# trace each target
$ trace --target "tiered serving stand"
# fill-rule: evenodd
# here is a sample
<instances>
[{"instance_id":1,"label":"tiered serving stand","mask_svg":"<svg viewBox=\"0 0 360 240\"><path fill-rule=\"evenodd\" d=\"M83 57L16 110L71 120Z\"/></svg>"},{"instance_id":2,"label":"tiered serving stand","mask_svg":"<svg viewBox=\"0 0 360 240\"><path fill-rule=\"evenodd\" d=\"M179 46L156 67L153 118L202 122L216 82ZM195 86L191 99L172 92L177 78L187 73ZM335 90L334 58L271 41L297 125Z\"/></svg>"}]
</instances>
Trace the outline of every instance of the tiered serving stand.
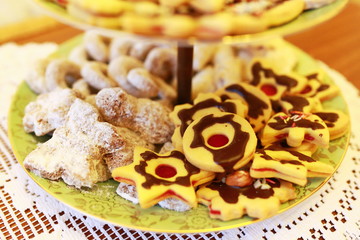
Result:
<instances>
[{"instance_id":1,"label":"tiered serving stand","mask_svg":"<svg viewBox=\"0 0 360 240\"><path fill-rule=\"evenodd\" d=\"M260 221L245 216L244 218L225 222L209 218L207 208L202 206L184 213L180 213L156 207L148 209L143 209L118 197L115 192L118 183L112 180L99 184L92 190L83 191L67 186L62 181L56 182L43 179L28 171L28 173L32 179L51 195L60 201L76 210L105 222L125 227L148 231L174 233L193 233L217 231L243 226ZM151 37L140 36L118 30L101 28L84 23L69 15L65 9L50 1L44 0L32 0L33 3L41 8L49 15L65 23L84 30L94 29L105 35L113 37L121 36L161 42L167 41L176 42L178 51L177 83L178 89L178 103L190 102L192 69L193 46L200 42L195 39L167 39L163 37ZM287 24L269 29L260 33L235 36L226 36L216 42L225 44L234 44L247 43L295 33L309 28L327 20L339 13L347 3L347 0L336 0L335 2L318 9L303 12L299 17ZM22 124L23 110L27 103L36 97L24 82L19 88L14 100L11 111L16 113L9 116L9 134L15 155L21 164L28 153L35 148L37 142L43 142L47 138L38 138L30 134L23 133ZM298 187L298 192L302 192L298 198L282 205L279 214L306 199L317 190L323 186L328 179L315 179L310 181L311 183L305 187ZM331 145L336 149L331 153L332 159L322 159L333 164L336 169L341 164L349 139L349 134L337 140L332 141ZM66 56L81 40L80 36L61 45L59 50L54 56ZM304 68L316 62L310 57L294 47L301 59ZM341 96L333 101L325 104L330 105L342 106L343 110L347 111L345 100Z\"/></svg>"}]
</instances>

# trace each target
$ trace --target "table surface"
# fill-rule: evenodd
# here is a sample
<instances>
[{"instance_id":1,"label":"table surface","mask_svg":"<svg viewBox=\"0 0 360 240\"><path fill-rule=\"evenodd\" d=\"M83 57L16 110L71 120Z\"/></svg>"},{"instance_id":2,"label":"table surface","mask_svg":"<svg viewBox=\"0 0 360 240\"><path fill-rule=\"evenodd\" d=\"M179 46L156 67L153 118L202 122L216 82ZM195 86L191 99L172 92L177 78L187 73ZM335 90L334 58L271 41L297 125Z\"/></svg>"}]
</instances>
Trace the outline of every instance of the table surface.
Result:
<instances>
[{"instance_id":1,"label":"table surface","mask_svg":"<svg viewBox=\"0 0 360 240\"><path fill-rule=\"evenodd\" d=\"M360 87L360 80L358 80L360 73L360 68L358 64L360 61L360 29L359 25L360 19L360 2L356 0L358 2L351 1L340 14L329 20L316 26L301 32L286 36L285 39L299 47L315 58L323 61L334 69L340 72L359 89ZM47 20L47 26L43 26L40 30L16 36L7 40L22 44L30 42L52 42L61 43L74 36L82 32L82 31L57 22L53 20ZM44 23L43 19L36 19L36 23L40 22ZM21 26L16 27L21 29Z\"/></svg>"},{"instance_id":2,"label":"table surface","mask_svg":"<svg viewBox=\"0 0 360 240\"><path fill-rule=\"evenodd\" d=\"M324 62L332 68L340 72L352 83L360 90L360 80L357 79L360 74L360 29L359 25L360 19L360 2L350 2L341 13L332 19L326 22L307 30L285 37L285 39L302 49L315 58ZM33 20L42 27L36 29L32 28L25 32L8 35L12 31L18 31L18 29L24 29L22 25L12 26L4 31L8 33L6 37L0 28L0 44L5 41L11 41L20 44L24 44L32 42L42 43L49 42L61 43L83 32L82 31L60 23L51 19L41 17ZM44 20L48 21L44 25ZM0 222L0 228L3 226Z\"/></svg>"}]
</instances>

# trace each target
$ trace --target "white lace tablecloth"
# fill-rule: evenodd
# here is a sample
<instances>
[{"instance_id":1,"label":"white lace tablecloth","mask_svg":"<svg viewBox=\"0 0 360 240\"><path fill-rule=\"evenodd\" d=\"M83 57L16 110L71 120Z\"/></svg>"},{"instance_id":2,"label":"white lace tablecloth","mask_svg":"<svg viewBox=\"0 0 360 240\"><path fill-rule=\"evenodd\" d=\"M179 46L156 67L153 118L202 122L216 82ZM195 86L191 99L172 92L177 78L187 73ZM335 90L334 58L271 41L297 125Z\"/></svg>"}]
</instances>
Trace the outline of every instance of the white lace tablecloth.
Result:
<instances>
[{"instance_id":1,"label":"white lace tablecloth","mask_svg":"<svg viewBox=\"0 0 360 240\"><path fill-rule=\"evenodd\" d=\"M270 219L244 227L215 233L187 234L162 234L137 231L115 226L98 221L77 212L69 208L50 196L31 180L15 159L7 136L7 112L13 93L29 67L31 62L38 58L42 58L57 49L56 45L50 43L40 45L32 44L21 46L10 44L0 46L0 188L0 239L90 239L130 239L134 240L147 239L180 239L193 240L204 239L208 240L219 239L265 239L287 240L294 239L304 240L309 239L360 239L360 190L360 127L358 123L360 118L360 99L358 90L338 73L334 72L333 77L344 94L345 98L349 105L352 122L352 133L349 148L342 164L331 180L317 192L305 201L285 212Z\"/></svg>"}]
</instances>

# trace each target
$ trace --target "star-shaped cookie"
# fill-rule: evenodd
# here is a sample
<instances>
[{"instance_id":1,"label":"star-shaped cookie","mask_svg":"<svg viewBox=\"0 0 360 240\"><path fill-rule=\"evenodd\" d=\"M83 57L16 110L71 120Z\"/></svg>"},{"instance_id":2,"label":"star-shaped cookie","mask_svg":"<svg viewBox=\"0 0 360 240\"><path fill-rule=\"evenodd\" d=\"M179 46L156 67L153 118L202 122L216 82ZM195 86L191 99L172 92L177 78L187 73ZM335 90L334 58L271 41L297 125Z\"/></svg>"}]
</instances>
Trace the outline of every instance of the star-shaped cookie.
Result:
<instances>
[{"instance_id":1,"label":"star-shaped cookie","mask_svg":"<svg viewBox=\"0 0 360 240\"><path fill-rule=\"evenodd\" d=\"M204 171L190 164L182 153L178 151L174 151L164 154L158 154L145 148L137 147L134 152L134 160L132 164L117 168L112 172L112 176L116 181L129 183L135 185L138 195L139 203L142 208L147 208L152 206L160 201L171 197L179 199L193 207L197 207L197 201L195 191L195 186L211 180L214 178L214 174L209 172Z\"/></svg>"}]
</instances>

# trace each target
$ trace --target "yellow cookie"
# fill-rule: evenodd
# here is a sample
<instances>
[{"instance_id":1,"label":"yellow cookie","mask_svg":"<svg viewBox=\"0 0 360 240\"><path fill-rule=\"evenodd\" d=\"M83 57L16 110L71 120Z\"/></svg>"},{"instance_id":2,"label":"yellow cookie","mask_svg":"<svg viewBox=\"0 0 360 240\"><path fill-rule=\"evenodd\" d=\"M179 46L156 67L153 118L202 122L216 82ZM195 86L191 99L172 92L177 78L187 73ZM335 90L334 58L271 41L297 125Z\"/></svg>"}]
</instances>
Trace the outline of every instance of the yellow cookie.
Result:
<instances>
[{"instance_id":1,"label":"yellow cookie","mask_svg":"<svg viewBox=\"0 0 360 240\"><path fill-rule=\"evenodd\" d=\"M319 117L313 114L307 114L300 112L292 112L288 114L281 112L272 117L262 131L261 140L262 145L266 146L270 144L281 140L286 139L288 145L292 147L298 147L305 141L315 144L322 147L328 147L330 138L328 129L324 121Z\"/></svg>"},{"instance_id":2,"label":"yellow cookie","mask_svg":"<svg viewBox=\"0 0 360 240\"><path fill-rule=\"evenodd\" d=\"M322 106L320 100L316 98L299 96L297 95L285 95L280 98L279 103L282 107L282 110L287 113L294 111L306 113L311 113L313 112L322 110Z\"/></svg>"},{"instance_id":3,"label":"yellow cookie","mask_svg":"<svg viewBox=\"0 0 360 240\"><path fill-rule=\"evenodd\" d=\"M190 164L182 153L178 151L174 151L164 154L159 154L141 147L136 147L134 151L134 162L129 165L113 169L112 176L116 181L128 183L136 186L136 190L138 194L139 203L142 208L148 208L167 198L176 198L195 208L197 204L195 193L195 186L211 180L214 178L214 174L202 170Z\"/></svg>"},{"instance_id":4,"label":"yellow cookie","mask_svg":"<svg viewBox=\"0 0 360 240\"><path fill-rule=\"evenodd\" d=\"M331 165L321 162L317 161L310 157L299 152L294 151L268 150L258 150L255 154L250 170L250 176L254 178L278 178L303 186L305 186L307 182L307 177L326 177L333 173L334 169Z\"/></svg>"},{"instance_id":5,"label":"yellow cookie","mask_svg":"<svg viewBox=\"0 0 360 240\"><path fill-rule=\"evenodd\" d=\"M231 172L247 164L251 159L255 151L257 142L257 138L250 124L243 118L238 115L227 113L218 113L214 114L210 114L196 120L189 125L184 134L183 139L183 151L189 162L201 169L213 172Z\"/></svg>"},{"instance_id":6,"label":"yellow cookie","mask_svg":"<svg viewBox=\"0 0 360 240\"><path fill-rule=\"evenodd\" d=\"M230 186L221 182L214 182L199 189L196 194L199 202L209 207L209 213L211 218L216 218L225 221L240 218L245 214L251 217L262 219L267 218L277 213L280 208L280 204L287 201L295 198L296 196L295 190L291 183L276 179L259 179L253 184L244 188Z\"/></svg>"},{"instance_id":7,"label":"yellow cookie","mask_svg":"<svg viewBox=\"0 0 360 240\"><path fill-rule=\"evenodd\" d=\"M174 110L170 113L170 117L174 124L175 124L176 128L172 137L172 141L176 149L181 150L182 148L182 139L186 129L193 121L204 116L208 115L212 113L216 113L227 112L236 114L242 117L246 115L248 109L246 104L240 99L227 99L223 101L220 97L212 93L200 93L195 99L193 104L184 104L175 106Z\"/></svg>"},{"instance_id":8,"label":"yellow cookie","mask_svg":"<svg viewBox=\"0 0 360 240\"><path fill-rule=\"evenodd\" d=\"M305 97L311 97L316 98L323 102L324 101L328 100L338 95L339 95L340 90L339 89L336 85L327 83L324 82L325 76L324 72L322 70L318 70L317 72L307 75L306 77L308 80L307 84L304 87L298 94Z\"/></svg>"},{"instance_id":9,"label":"yellow cookie","mask_svg":"<svg viewBox=\"0 0 360 240\"><path fill-rule=\"evenodd\" d=\"M270 119L272 111L270 99L259 89L249 84L245 83L239 83L237 84L233 84L226 87L217 91L216 94L224 100L229 99L243 99L246 103L248 107L248 110L245 118L249 121L255 132L259 131L265 126L266 122Z\"/></svg>"},{"instance_id":10,"label":"yellow cookie","mask_svg":"<svg viewBox=\"0 0 360 240\"><path fill-rule=\"evenodd\" d=\"M314 113L312 114L319 116L326 124L330 134L330 140L332 140L340 137L344 135L349 129L350 125L350 121L349 116L342 112L338 110L323 110Z\"/></svg>"}]
</instances>

